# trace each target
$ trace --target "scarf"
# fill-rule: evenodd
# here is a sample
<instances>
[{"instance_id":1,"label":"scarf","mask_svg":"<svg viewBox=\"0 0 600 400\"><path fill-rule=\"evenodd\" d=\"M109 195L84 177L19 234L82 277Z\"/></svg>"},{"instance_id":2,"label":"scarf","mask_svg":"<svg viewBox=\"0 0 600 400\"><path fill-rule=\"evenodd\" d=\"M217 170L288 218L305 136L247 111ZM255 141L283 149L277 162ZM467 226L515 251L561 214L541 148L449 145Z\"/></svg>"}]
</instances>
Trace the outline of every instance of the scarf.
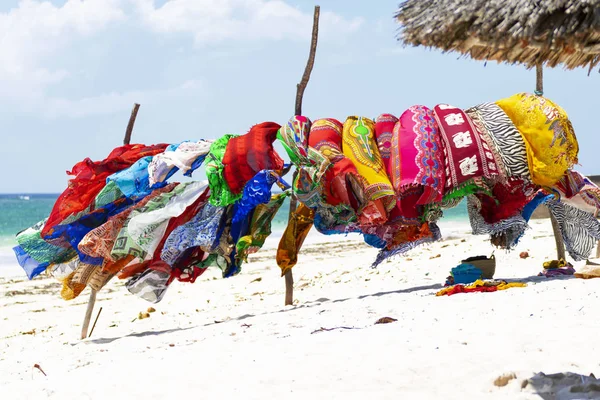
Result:
<instances>
[{"instance_id":1,"label":"scarf","mask_svg":"<svg viewBox=\"0 0 600 400\"><path fill-rule=\"evenodd\" d=\"M272 122L263 122L252 127L247 134L229 139L223 158L223 177L232 193L237 195L241 194L246 183L254 177L260 170L279 170L283 169L284 162L274 149L273 144L280 126L279 124Z\"/></svg>"},{"instance_id":2,"label":"scarf","mask_svg":"<svg viewBox=\"0 0 600 400\"><path fill-rule=\"evenodd\" d=\"M100 257L104 259L104 270L111 270L105 266L116 261L111 254L113 248L118 234L123 227L132 211L141 209L150 201L161 194L170 192L178 184L172 183L162 188L155 190L141 201L117 214L109 218L107 222L92 230L83 237L78 246L79 251L91 257Z\"/></svg>"},{"instance_id":3,"label":"scarf","mask_svg":"<svg viewBox=\"0 0 600 400\"><path fill-rule=\"evenodd\" d=\"M209 182L210 192L210 203L215 206L226 207L241 198L241 193L234 194L230 189L227 182L224 177L224 169L223 158L229 141L234 138L239 137L236 135L227 134L216 140L211 144L209 152L206 157L206 163L205 172Z\"/></svg>"},{"instance_id":4,"label":"scarf","mask_svg":"<svg viewBox=\"0 0 600 400\"><path fill-rule=\"evenodd\" d=\"M236 257L239 263L247 261L248 255L255 253L263 246L266 240L271 235L271 225L274 218L290 192L284 192L284 193L273 195L270 201L266 204L258 204L252 215L249 233L238 240L236 246Z\"/></svg>"},{"instance_id":5,"label":"scarf","mask_svg":"<svg viewBox=\"0 0 600 400\"><path fill-rule=\"evenodd\" d=\"M147 168L149 179L149 183L151 186L159 182L163 182L173 175L177 170L181 170L185 176L191 176L192 172L201 166L209 151L213 140L200 140L195 142L189 141L184 142L178 145L177 148L172 150L168 149L164 152L157 155L152 158Z\"/></svg>"},{"instance_id":6,"label":"scarf","mask_svg":"<svg viewBox=\"0 0 600 400\"><path fill-rule=\"evenodd\" d=\"M532 182L543 187L550 188L564 175L567 170L577 163L578 145L574 130L566 113L562 108L546 98L526 93L521 93L495 102L507 115L522 135L526 148L529 167Z\"/></svg>"},{"instance_id":7,"label":"scarf","mask_svg":"<svg viewBox=\"0 0 600 400\"><path fill-rule=\"evenodd\" d=\"M322 195L325 203L334 207L341 206L338 210L329 210L335 220L335 214L338 212L344 215L353 214L364 206L365 198L363 190L363 181L352 161L342 154L342 132L343 128L342 123L334 119L319 119L314 122L310 130L309 145L329 160L331 165L322 177ZM345 219L348 217L340 217Z\"/></svg>"},{"instance_id":8,"label":"scarf","mask_svg":"<svg viewBox=\"0 0 600 400\"><path fill-rule=\"evenodd\" d=\"M128 234L134 242L138 244L145 253L153 255L165 233L170 220L180 215L201 196L207 192L207 181L201 182L190 182L182 192L171 198L165 206L156 210L138 213L129 220L127 227Z\"/></svg>"},{"instance_id":9,"label":"scarf","mask_svg":"<svg viewBox=\"0 0 600 400\"><path fill-rule=\"evenodd\" d=\"M276 261L282 272L282 276L297 263L298 254L308 233L313 225L314 214L313 210L300 203L296 211L294 211L290 220L280 240L276 255Z\"/></svg>"},{"instance_id":10,"label":"scarf","mask_svg":"<svg viewBox=\"0 0 600 400\"><path fill-rule=\"evenodd\" d=\"M375 135L380 155L386 171L389 178L392 179L391 170L392 172L391 158L393 129L398 120L399 119L390 114L380 114L375 121Z\"/></svg>"},{"instance_id":11,"label":"scarf","mask_svg":"<svg viewBox=\"0 0 600 400\"><path fill-rule=\"evenodd\" d=\"M494 103L483 103L465 111L471 118L478 131L490 139L487 141L493 154L497 155L496 160L497 165L501 174L509 179L514 178L530 181L531 179L527 158L527 151L523 138L515 126L502 109Z\"/></svg>"},{"instance_id":12,"label":"scarf","mask_svg":"<svg viewBox=\"0 0 600 400\"><path fill-rule=\"evenodd\" d=\"M309 132L311 128L311 121L307 117L301 116L294 116L288 120L288 122L281 127L277 133L277 137L288 155L292 163L296 165L305 164L309 164L308 159L308 144Z\"/></svg>"},{"instance_id":13,"label":"scarf","mask_svg":"<svg viewBox=\"0 0 600 400\"><path fill-rule=\"evenodd\" d=\"M590 180L579 172L572 170L568 170L552 189L560 195L561 201L572 206L589 213L593 213L600 208L600 188Z\"/></svg>"},{"instance_id":14,"label":"scarf","mask_svg":"<svg viewBox=\"0 0 600 400\"><path fill-rule=\"evenodd\" d=\"M565 247L569 254L575 261L579 261L588 259L598 240L600 240L600 222L591 214L571 206L562 202L557 201L553 198L547 198L546 203L550 212L556 219L564 241Z\"/></svg>"},{"instance_id":15,"label":"scarf","mask_svg":"<svg viewBox=\"0 0 600 400\"><path fill-rule=\"evenodd\" d=\"M368 221L373 224L384 223L387 219L387 215L386 211L390 211L396 204L395 195L390 181L386 174L384 165L379 152L375 136L375 127L373 121L367 118L352 116L347 118L343 126L343 153L347 158L351 160L356 167L358 172L364 179L367 186L363 189L366 199L375 203L380 211L374 220Z\"/></svg>"},{"instance_id":16,"label":"scarf","mask_svg":"<svg viewBox=\"0 0 600 400\"><path fill-rule=\"evenodd\" d=\"M490 180L498 176L498 168L490 148L476 129L471 120L462 110L449 105L441 104L434 107L434 114L440 131L445 159L445 173L446 181L445 186L446 198L463 197L479 191L490 191L483 179Z\"/></svg>"},{"instance_id":17,"label":"scarf","mask_svg":"<svg viewBox=\"0 0 600 400\"><path fill-rule=\"evenodd\" d=\"M146 156L151 156L163 152L168 144L161 144L149 146L137 144L122 146L114 149L107 158L101 161L95 162L88 158L76 164L67 174L74 177L69 180L68 187L58 198L41 232L42 239L51 233L53 227L64 221L68 217L74 214L90 212L95 208L94 200L106 184L106 178L116 172L129 167L137 160Z\"/></svg>"}]
</instances>

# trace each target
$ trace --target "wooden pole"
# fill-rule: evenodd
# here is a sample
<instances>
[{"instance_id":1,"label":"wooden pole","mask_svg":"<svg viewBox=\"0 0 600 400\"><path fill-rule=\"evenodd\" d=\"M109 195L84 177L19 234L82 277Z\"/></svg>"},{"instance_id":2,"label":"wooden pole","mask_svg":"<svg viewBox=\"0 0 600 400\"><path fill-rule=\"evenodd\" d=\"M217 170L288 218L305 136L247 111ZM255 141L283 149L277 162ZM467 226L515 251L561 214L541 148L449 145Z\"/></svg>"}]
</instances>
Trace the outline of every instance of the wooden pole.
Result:
<instances>
[{"instance_id":1,"label":"wooden pole","mask_svg":"<svg viewBox=\"0 0 600 400\"><path fill-rule=\"evenodd\" d=\"M85 315L81 333L81 338L82 340L86 338L91 317L95 303L96 299L96 291L92 289L91 290L91 291Z\"/></svg>"},{"instance_id":2,"label":"wooden pole","mask_svg":"<svg viewBox=\"0 0 600 400\"><path fill-rule=\"evenodd\" d=\"M93 288L91 291L82 327L81 336L82 340L88 337L88 329L91 317L95 303L96 299L96 292ZM135 103L134 104L130 117L126 130L124 138L123 144L126 145L130 144L131 137L134 125L140 105L141 104Z\"/></svg>"},{"instance_id":3,"label":"wooden pole","mask_svg":"<svg viewBox=\"0 0 600 400\"><path fill-rule=\"evenodd\" d=\"M557 259L566 259L565 253L565 249L563 240L562 235L560 231L558 223L554 216L550 212L550 217L554 235L556 245L557 253ZM536 87L535 94L539 96L543 96L544 92L543 85L543 65L539 62L536 66Z\"/></svg>"},{"instance_id":4,"label":"wooden pole","mask_svg":"<svg viewBox=\"0 0 600 400\"><path fill-rule=\"evenodd\" d=\"M314 9L313 24L311 43L308 60L302 77L300 83L297 84L297 88L295 106L295 115L298 116L302 115L302 107L303 95L309 80L314 64L318 39L318 28L320 12L320 6L316 5ZM285 279L286 292L285 297L285 305L293 305L293 277L292 270L288 269L284 275ZM292 190L292 194L290 202L290 207L288 221L289 224L297 207L297 200ZM297 176L298 171L295 171L293 176L292 185Z\"/></svg>"},{"instance_id":5,"label":"wooden pole","mask_svg":"<svg viewBox=\"0 0 600 400\"><path fill-rule=\"evenodd\" d=\"M129 121L127 126L126 131L124 138L123 144L126 145L130 144L131 136L137 115L140 105L141 104L135 103L134 104Z\"/></svg>"}]
</instances>

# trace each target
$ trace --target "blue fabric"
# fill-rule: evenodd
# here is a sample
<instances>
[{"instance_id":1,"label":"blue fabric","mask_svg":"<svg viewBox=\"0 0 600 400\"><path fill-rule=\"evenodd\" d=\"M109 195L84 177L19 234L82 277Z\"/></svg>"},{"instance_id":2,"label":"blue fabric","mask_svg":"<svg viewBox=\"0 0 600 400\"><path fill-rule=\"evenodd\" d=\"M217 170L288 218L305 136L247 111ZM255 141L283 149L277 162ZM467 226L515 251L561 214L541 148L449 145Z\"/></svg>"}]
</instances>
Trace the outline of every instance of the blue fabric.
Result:
<instances>
[{"instance_id":1,"label":"blue fabric","mask_svg":"<svg viewBox=\"0 0 600 400\"><path fill-rule=\"evenodd\" d=\"M456 267L451 270L452 275L454 279L454 284L468 284L480 279L483 273L481 269L478 268L471 264L466 263L462 263Z\"/></svg>"},{"instance_id":2,"label":"blue fabric","mask_svg":"<svg viewBox=\"0 0 600 400\"><path fill-rule=\"evenodd\" d=\"M161 254L161 259L170 265L173 266L186 250L191 248L198 247L209 253L214 252L219 243L222 223L224 219L224 214L225 208L212 205L208 202L198 214L197 214L188 222L174 229L165 242Z\"/></svg>"},{"instance_id":3,"label":"blue fabric","mask_svg":"<svg viewBox=\"0 0 600 400\"><path fill-rule=\"evenodd\" d=\"M61 237L65 239L79 255L81 262L93 265L100 265L104 262L102 257L91 257L79 251L78 246L79 243L87 233L105 223L110 217L123 211L136 202L130 198L122 198L101 208L95 210L91 213L83 216L77 220L68 224L54 226L52 233L46 239L53 239Z\"/></svg>"},{"instance_id":4,"label":"blue fabric","mask_svg":"<svg viewBox=\"0 0 600 400\"><path fill-rule=\"evenodd\" d=\"M15 246L13 250L19 264L24 270L30 280L44 272L49 265L49 263L40 263L29 256L21 246Z\"/></svg>"},{"instance_id":5,"label":"blue fabric","mask_svg":"<svg viewBox=\"0 0 600 400\"><path fill-rule=\"evenodd\" d=\"M522 214L523 218L528 222L532 215L535 210L540 205L553 197L553 195L547 195L540 191L536 195L523 209Z\"/></svg>"},{"instance_id":6,"label":"blue fabric","mask_svg":"<svg viewBox=\"0 0 600 400\"><path fill-rule=\"evenodd\" d=\"M271 170L262 170L255 175L245 186L242 194L242 198L235 203L233 220L232 221L234 224L243 220L250 214L258 204L265 204L269 202L272 196L271 189L273 184L277 181L277 177L273 174Z\"/></svg>"},{"instance_id":7,"label":"blue fabric","mask_svg":"<svg viewBox=\"0 0 600 400\"><path fill-rule=\"evenodd\" d=\"M147 157L144 157L135 162L132 166L109 176L106 181L107 183L114 181L117 186L126 197L135 198L141 198L147 196L154 189L163 187L167 184L166 181L170 175L165 180L165 182L160 182L150 187L149 182L148 166L152 159L152 155Z\"/></svg>"},{"instance_id":8,"label":"blue fabric","mask_svg":"<svg viewBox=\"0 0 600 400\"><path fill-rule=\"evenodd\" d=\"M369 245L376 248L382 249L386 246L386 242L382 239L375 235L365 234L364 235L364 241Z\"/></svg>"}]
</instances>

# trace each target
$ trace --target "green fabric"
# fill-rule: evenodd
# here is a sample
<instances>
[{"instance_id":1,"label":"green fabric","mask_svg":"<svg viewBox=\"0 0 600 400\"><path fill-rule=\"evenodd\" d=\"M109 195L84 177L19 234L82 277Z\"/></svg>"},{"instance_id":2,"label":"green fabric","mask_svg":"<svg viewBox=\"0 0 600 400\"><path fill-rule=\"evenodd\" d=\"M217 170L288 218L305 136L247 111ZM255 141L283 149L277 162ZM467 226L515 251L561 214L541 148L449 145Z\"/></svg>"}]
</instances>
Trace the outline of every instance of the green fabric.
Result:
<instances>
[{"instance_id":1,"label":"green fabric","mask_svg":"<svg viewBox=\"0 0 600 400\"><path fill-rule=\"evenodd\" d=\"M47 219L39 222L33 226L19 233L16 237L17 242L30 257L40 263L62 263L67 261L76 256L77 254L72 247L66 248L53 245L44 241L41 237L41 231L45 224Z\"/></svg>"},{"instance_id":2,"label":"green fabric","mask_svg":"<svg viewBox=\"0 0 600 400\"><path fill-rule=\"evenodd\" d=\"M250 231L249 235L244 236L239 239L236 246L236 259L239 266L243 261L247 261L248 254L258 251L264 244L266 240L271 234L271 227L272 221L288 195L289 191L272 196L268 204L259 204L254 211L252 217L250 225Z\"/></svg>"},{"instance_id":3,"label":"green fabric","mask_svg":"<svg viewBox=\"0 0 600 400\"><path fill-rule=\"evenodd\" d=\"M130 255L143 260L146 257L147 253L128 233L127 227L131 219L140 214L157 210L165 207L173 197L180 195L191 182L185 182L177 185L172 191L159 194L159 195L153 198L144 206L133 210L128 217L118 235L116 239L112 250L111 255L114 260L118 260Z\"/></svg>"},{"instance_id":4,"label":"green fabric","mask_svg":"<svg viewBox=\"0 0 600 400\"><path fill-rule=\"evenodd\" d=\"M224 207L230 205L242 197L242 193L236 195L232 193L228 185L223 176L224 167L222 162L229 140L240 135L226 134L211 144L209 152L206 157L205 166L205 170L209 184L211 194L209 200L211 205Z\"/></svg>"}]
</instances>

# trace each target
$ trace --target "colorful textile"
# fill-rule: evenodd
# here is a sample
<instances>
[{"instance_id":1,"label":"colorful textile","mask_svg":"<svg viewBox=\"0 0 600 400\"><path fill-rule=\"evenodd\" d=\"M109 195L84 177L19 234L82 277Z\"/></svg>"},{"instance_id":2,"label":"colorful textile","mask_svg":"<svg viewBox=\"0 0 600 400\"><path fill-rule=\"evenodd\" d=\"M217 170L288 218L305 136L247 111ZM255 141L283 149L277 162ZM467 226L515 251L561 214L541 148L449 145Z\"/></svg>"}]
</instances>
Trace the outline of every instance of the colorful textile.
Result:
<instances>
[{"instance_id":1,"label":"colorful textile","mask_svg":"<svg viewBox=\"0 0 600 400\"><path fill-rule=\"evenodd\" d=\"M236 257L239 263L247 260L248 255L257 252L264 244L271 233L271 227L272 221L290 192L285 192L273 196L267 204L258 204L252 215L249 234L240 238L237 242L236 248L237 252Z\"/></svg>"},{"instance_id":2,"label":"colorful textile","mask_svg":"<svg viewBox=\"0 0 600 400\"><path fill-rule=\"evenodd\" d=\"M166 270L155 270L149 269L130 279L126 283L126 287L129 292L139 297L152 303L157 303L161 301L165 294L168 288L170 276L170 271Z\"/></svg>"},{"instance_id":3,"label":"colorful textile","mask_svg":"<svg viewBox=\"0 0 600 400\"><path fill-rule=\"evenodd\" d=\"M142 209L150 201L162 193L167 193L174 189L177 184L173 183L161 188L155 190L141 201L119 213L109 218L107 222L92 230L84 236L78 245L79 252L83 253L91 257L101 257L107 262L114 262L117 260L112 257L111 252L114 246L118 234L125 224L132 211Z\"/></svg>"},{"instance_id":4,"label":"colorful textile","mask_svg":"<svg viewBox=\"0 0 600 400\"><path fill-rule=\"evenodd\" d=\"M530 173L532 182L540 186L550 188L562 177L567 170L577 163L578 145L574 130L564 110L553 102L543 97L525 93L520 93L495 102L508 116L522 135L526 146Z\"/></svg>"},{"instance_id":5,"label":"colorful textile","mask_svg":"<svg viewBox=\"0 0 600 400\"><path fill-rule=\"evenodd\" d=\"M13 250L19 264L23 269L30 280L39 275L45 271L49 265L49 262L41 263L32 258L27 252L25 252L21 246L14 246Z\"/></svg>"},{"instance_id":6,"label":"colorful textile","mask_svg":"<svg viewBox=\"0 0 600 400\"><path fill-rule=\"evenodd\" d=\"M129 234L129 225L132 219L145 213L152 212L163 209L173 198L184 192L191 183L179 183L170 191L162 193L148 201L146 205L137 209L133 209L127 218L121 229L116 237L111 253L112 260L119 260L128 256L132 256L141 261L147 258L148 254L146 250L135 241Z\"/></svg>"},{"instance_id":7,"label":"colorful textile","mask_svg":"<svg viewBox=\"0 0 600 400\"><path fill-rule=\"evenodd\" d=\"M358 172L364 179L367 185L364 190L365 198L375 203L380 202L385 210L377 221L372 222L377 223L385 222L387 218L385 211L389 211L396 206L395 194L390 181L386 174L382 159L378 149L375 137L375 127L373 121L367 118L352 116L347 118L343 126L343 153L347 158L351 160L356 167Z\"/></svg>"},{"instance_id":8,"label":"colorful textile","mask_svg":"<svg viewBox=\"0 0 600 400\"><path fill-rule=\"evenodd\" d=\"M375 268L383 261L391 257L402 254L423 244L435 242L441 239L441 233L438 226L434 223L426 223L419 226L412 225L402 226L394 232L391 240L386 240L386 247L381 249L371 267ZM381 238L382 235L377 236Z\"/></svg>"},{"instance_id":9,"label":"colorful textile","mask_svg":"<svg viewBox=\"0 0 600 400\"><path fill-rule=\"evenodd\" d=\"M557 201L551 198L545 202L550 212L556 220L562 235L565 247L569 254L575 261L579 261L588 259L598 240L600 240L600 222L591 214L562 202Z\"/></svg>"},{"instance_id":10,"label":"colorful textile","mask_svg":"<svg viewBox=\"0 0 600 400\"><path fill-rule=\"evenodd\" d=\"M526 221L518 211L515 215L493 222L487 222L482 214L481 207L481 201L475 196L471 195L467 197L467 210L472 230L472 234L477 235L482 235L487 234L493 237L492 243L501 248L510 249L514 247L518 242L518 240L529 227Z\"/></svg>"},{"instance_id":11,"label":"colorful textile","mask_svg":"<svg viewBox=\"0 0 600 400\"><path fill-rule=\"evenodd\" d=\"M488 281L478 280L468 285L460 284L444 288L436 293L436 296L451 295L459 293L484 292L492 292L501 290L505 290L516 287L526 287L528 284L521 282L511 282L509 283L505 281Z\"/></svg>"},{"instance_id":12,"label":"colorful textile","mask_svg":"<svg viewBox=\"0 0 600 400\"><path fill-rule=\"evenodd\" d=\"M393 130L398 118L390 114L380 114L375 121L375 135L380 155L387 174L390 180L392 176L391 159Z\"/></svg>"},{"instance_id":13,"label":"colorful textile","mask_svg":"<svg viewBox=\"0 0 600 400\"><path fill-rule=\"evenodd\" d=\"M417 105L411 107L402 114L399 120L395 125L393 131L391 155L391 175L392 183L397 195L401 198L411 195L419 195L416 204L420 205L441 202L444 191L445 178L441 140L436 121L432 111L424 106ZM414 194L416 188L421 189Z\"/></svg>"},{"instance_id":14,"label":"colorful textile","mask_svg":"<svg viewBox=\"0 0 600 400\"><path fill-rule=\"evenodd\" d=\"M167 239L161 253L161 259L170 265L174 265L184 251L190 248L198 247L208 253L212 253L218 245L220 235L223 229L223 224L225 208L213 206L212 204L206 204L199 213L194 216L189 222L176 228Z\"/></svg>"},{"instance_id":15,"label":"colorful textile","mask_svg":"<svg viewBox=\"0 0 600 400\"><path fill-rule=\"evenodd\" d=\"M512 217L520 213L528 202L534 197L537 188L528 181L524 181L521 179L511 179L503 183L496 183L492 188L489 194L483 193L479 193L475 195L479 200L481 204L481 214L486 222L492 224Z\"/></svg>"},{"instance_id":16,"label":"colorful textile","mask_svg":"<svg viewBox=\"0 0 600 400\"><path fill-rule=\"evenodd\" d=\"M600 208L600 188L590 180L579 172L572 170L568 170L565 174L556 184L552 189L559 194L562 201L583 211L594 213Z\"/></svg>"},{"instance_id":17,"label":"colorful textile","mask_svg":"<svg viewBox=\"0 0 600 400\"><path fill-rule=\"evenodd\" d=\"M176 149L170 151L166 151L153 157L147 168L150 186L166 180L174 173L178 170L181 170L185 176L190 176L194 170L201 166L210 149L213 140L200 140L195 142L191 141L184 142L178 145Z\"/></svg>"},{"instance_id":18,"label":"colorful textile","mask_svg":"<svg viewBox=\"0 0 600 400\"><path fill-rule=\"evenodd\" d=\"M480 133L486 132L491 141L488 143L494 152L500 157L496 159L498 168L503 170L503 174L510 178L518 178L529 181L531 180L531 176L527 159L527 150L522 136L505 112L496 103L483 103L465 111L471 118Z\"/></svg>"},{"instance_id":19,"label":"colorful textile","mask_svg":"<svg viewBox=\"0 0 600 400\"><path fill-rule=\"evenodd\" d=\"M290 159L293 164L308 164L308 144L309 132L311 128L311 121L307 117L301 116L294 116L285 124L279 129L276 136L279 140Z\"/></svg>"},{"instance_id":20,"label":"colorful textile","mask_svg":"<svg viewBox=\"0 0 600 400\"><path fill-rule=\"evenodd\" d=\"M192 182L187 185L184 190L169 200L165 207L155 210L142 212L132 216L128 223L127 227L128 235L148 254L153 254L157 248L159 243L165 234L170 220L180 215L201 196L207 191L208 186L206 181Z\"/></svg>"},{"instance_id":21,"label":"colorful textile","mask_svg":"<svg viewBox=\"0 0 600 400\"><path fill-rule=\"evenodd\" d=\"M44 238L50 233L52 228L63 221L69 216L84 210L89 207L106 183L106 178L116 172L127 168L140 158L161 153L166 148L168 144L160 144L149 146L138 144L122 146L114 149L107 158L99 162L95 162L88 158L76 164L67 174L74 177L69 180L68 188L57 199L44 227L40 235Z\"/></svg>"},{"instance_id":22,"label":"colorful textile","mask_svg":"<svg viewBox=\"0 0 600 400\"><path fill-rule=\"evenodd\" d=\"M353 163L342 154L342 132L343 128L342 123L334 119L318 119L312 125L309 138L309 145L329 160L331 164L321 178L322 185L321 194L323 203L331 207L317 207L317 214L322 214L321 224L314 224L320 232L331 230L334 226L343 225L355 220L356 212L364 207L365 199L363 181Z\"/></svg>"},{"instance_id":23,"label":"colorful textile","mask_svg":"<svg viewBox=\"0 0 600 400\"><path fill-rule=\"evenodd\" d=\"M128 168L110 175L107 179L107 183L114 182L118 187L124 196L132 198L141 198L148 195L155 187L151 187L148 174L148 166L153 157L149 156L140 159ZM160 182L156 187L163 186Z\"/></svg>"},{"instance_id":24,"label":"colorful textile","mask_svg":"<svg viewBox=\"0 0 600 400\"><path fill-rule=\"evenodd\" d=\"M300 203L289 222L280 241L276 255L276 261L282 272L282 276L297 263L298 254L307 235L313 225L314 214L313 210Z\"/></svg>"},{"instance_id":25,"label":"colorful textile","mask_svg":"<svg viewBox=\"0 0 600 400\"><path fill-rule=\"evenodd\" d=\"M252 127L247 134L229 139L223 158L223 177L232 193L236 194L241 194L246 183L254 177L260 170L282 170L284 162L274 149L273 144L280 126L279 124L272 122L263 122Z\"/></svg>"},{"instance_id":26,"label":"colorful textile","mask_svg":"<svg viewBox=\"0 0 600 400\"><path fill-rule=\"evenodd\" d=\"M440 131L445 159L445 175L446 179L445 188L445 198L462 197L474 193L487 190L486 183L483 179L490 180L498 176L498 168L490 148L481 135L476 129L471 120L461 109L445 104L440 104L435 107L433 111Z\"/></svg>"},{"instance_id":27,"label":"colorful textile","mask_svg":"<svg viewBox=\"0 0 600 400\"><path fill-rule=\"evenodd\" d=\"M235 194L231 191L223 175L224 169L223 158L229 141L234 138L238 137L238 135L227 134L216 140L211 144L209 152L206 157L206 164L205 171L210 187L210 203L215 206L226 207L241 198L241 193Z\"/></svg>"},{"instance_id":28,"label":"colorful textile","mask_svg":"<svg viewBox=\"0 0 600 400\"><path fill-rule=\"evenodd\" d=\"M233 218L233 223L240 221L252 212L257 205L267 203L271 200L271 192L273 184L278 180L278 176L274 171L268 170L264 170L259 172L245 185L242 197L235 205L235 210Z\"/></svg>"},{"instance_id":29,"label":"colorful textile","mask_svg":"<svg viewBox=\"0 0 600 400\"><path fill-rule=\"evenodd\" d=\"M92 230L104 224L110 217L119 213L131 206L135 202L131 199L123 197L114 202L96 209L90 213L81 217L76 221L66 224L62 224L54 227L52 232L50 238L60 237L66 240L77 253L82 263L97 265L101 265L104 260L100 257L91 257L79 250L78 246L82 239Z\"/></svg>"},{"instance_id":30,"label":"colorful textile","mask_svg":"<svg viewBox=\"0 0 600 400\"><path fill-rule=\"evenodd\" d=\"M41 238L41 231L47 220L42 220L31 227L17 234L16 241L19 244L13 250L21 267L24 268L30 280L42 273L47 266L52 263L61 263L71 259L76 256L75 249L68 247L61 247L50 244Z\"/></svg>"}]
</instances>

